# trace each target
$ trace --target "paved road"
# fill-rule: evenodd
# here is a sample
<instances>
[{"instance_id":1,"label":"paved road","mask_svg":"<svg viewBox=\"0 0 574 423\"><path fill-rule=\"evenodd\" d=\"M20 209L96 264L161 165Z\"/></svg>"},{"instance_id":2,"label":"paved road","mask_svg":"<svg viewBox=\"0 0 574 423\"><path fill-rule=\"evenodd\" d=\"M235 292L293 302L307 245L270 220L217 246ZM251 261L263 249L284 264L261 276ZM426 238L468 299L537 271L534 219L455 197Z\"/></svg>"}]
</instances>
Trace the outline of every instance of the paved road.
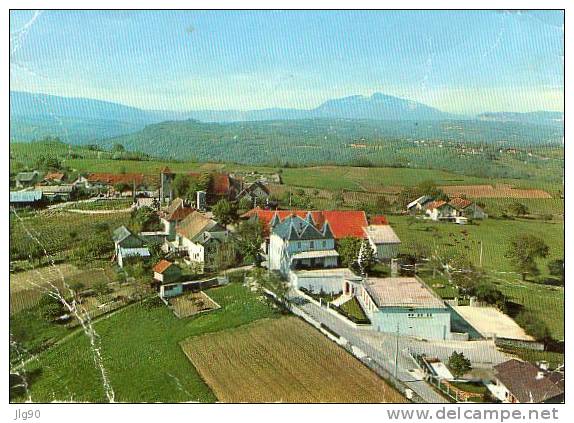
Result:
<instances>
[{"instance_id":1,"label":"paved road","mask_svg":"<svg viewBox=\"0 0 574 423\"><path fill-rule=\"evenodd\" d=\"M436 356L445 362L453 351L462 351L473 363L474 367L488 367L506 360L506 356L498 351L492 341L425 341L407 337L398 337L398 353L396 374L397 378L404 383L424 400L430 403L441 403L448 402L424 381L415 380L408 371L417 368L408 351L423 352L430 356ZM306 301L297 301L299 308L306 312L309 316L322 323L362 350L378 364L391 374L395 374L395 355L397 347L397 337L393 335L374 331L369 328L354 328L316 304ZM289 297L302 299L296 293L292 292Z\"/></svg>"}]
</instances>

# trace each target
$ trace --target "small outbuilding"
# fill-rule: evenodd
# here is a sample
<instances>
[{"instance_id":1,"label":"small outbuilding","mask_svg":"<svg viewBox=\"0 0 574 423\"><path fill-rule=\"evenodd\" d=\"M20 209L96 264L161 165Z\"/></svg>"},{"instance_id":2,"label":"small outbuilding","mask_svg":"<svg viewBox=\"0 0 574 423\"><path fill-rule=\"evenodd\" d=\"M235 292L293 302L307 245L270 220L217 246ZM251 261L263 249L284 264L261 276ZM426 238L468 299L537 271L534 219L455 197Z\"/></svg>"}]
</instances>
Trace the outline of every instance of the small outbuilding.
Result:
<instances>
[{"instance_id":1,"label":"small outbuilding","mask_svg":"<svg viewBox=\"0 0 574 423\"><path fill-rule=\"evenodd\" d=\"M179 281L182 273L180 267L176 264L167 260L162 259L153 267L154 275L154 281L158 282L162 284L169 283L173 283Z\"/></svg>"}]
</instances>

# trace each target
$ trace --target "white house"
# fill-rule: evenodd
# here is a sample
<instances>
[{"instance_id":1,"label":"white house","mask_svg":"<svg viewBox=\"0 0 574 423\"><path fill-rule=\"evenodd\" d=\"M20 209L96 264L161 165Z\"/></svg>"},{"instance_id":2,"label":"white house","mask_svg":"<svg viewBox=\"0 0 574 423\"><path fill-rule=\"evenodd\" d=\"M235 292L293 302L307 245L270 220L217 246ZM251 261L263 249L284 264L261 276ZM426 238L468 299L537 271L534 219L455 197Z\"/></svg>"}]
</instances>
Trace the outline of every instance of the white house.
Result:
<instances>
[{"instance_id":1,"label":"white house","mask_svg":"<svg viewBox=\"0 0 574 423\"><path fill-rule=\"evenodd\" d=\"M390 225L372 225L372 224L365 228L364 227L365 234L369 243L375 252L378 260L383 261L387 261L396 257L399 253L399 249L401 242L400 240Z\"/></svg>"},{"instance_id":2,"label":"white house","mask_svg":"<svg viewBox=\"0 0 574 423\"><path fill-rule=\"evenodd\" d=\"M456 209L451 205L443 200L437 200L426 204L425 209L425 213L428 218L434 221L439 221L448 220L446 221L454 220L456 216Z\"/></svg>"},{"instance_id":3,"label":"white house","mask_svg":"<svg viewBox=\"0 0 574 423\"><path fill-rule=\"evenodd\" d=\"M433 198L427 195L424 195L414 200L407 205L407 211L413 213L421 212L424 208L426 204L434 200L433 199Z\"/></svg>"},{"instance_id":4,"label":"white house","mask_svg":"<svg viewBox=\"0 0 574 423\"><path fill-rule=\"evenodd\" d=\"M160 212L160 220L169 241L174 241L176 234L176 226L194 211L192 207L186 204L183 199L176 197L166 209Z\"/></svg>"},{"instance_id":5,"label":"white house","mask_svg":"<svg viewBox=\"0 0 574 423\"><path fill-rule=\"evenodd\" d=\"M185 218L180 223L176 228L175 241L168 241L168 247L171 251L186 252L186 262L197 264L203 269L206 264L210 264L211 259L209 253L213 252L218 246L228 238L228 231L214 220L207 217L200 212L194 211Z\"/></svg>"},{"instance_id":6,"label":"white house","mask_svg":"<svg viewBox=\"0 0 574 423\"><path fill-rule=\"evenodd\" d=\"M285 277L293 269L329 268L337 266L338 254L335 248L335 240L327 220L319 231L310 212L304 219L294 214L279 222L279 218L274 218L271 224L271 229L269 245L268 265L271 270L279 270Z\"/></svg>"},{"instance_id":7,"label":"white house","mask_svg":"<svg viewBox=\"0 0 574 423\"><path fill-rule=\"evenodd\" d=\"M352 295L356 297L375 330L383 332L394 333L426 339L449 339L451 330L450 323L451 315L445 303L437 296L417 277L391 277L389 278L370 278L360 282L349 280L344 281L343 295Z\"/></svg>"}]
</instances>

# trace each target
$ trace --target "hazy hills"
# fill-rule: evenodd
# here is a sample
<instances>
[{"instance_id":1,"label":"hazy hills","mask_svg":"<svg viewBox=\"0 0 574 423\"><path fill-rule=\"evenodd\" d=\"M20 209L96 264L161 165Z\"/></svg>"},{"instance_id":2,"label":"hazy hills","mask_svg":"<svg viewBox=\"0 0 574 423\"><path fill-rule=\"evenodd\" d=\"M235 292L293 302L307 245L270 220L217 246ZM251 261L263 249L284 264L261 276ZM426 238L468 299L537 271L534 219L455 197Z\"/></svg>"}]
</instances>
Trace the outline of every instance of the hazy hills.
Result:
<instances>
[{"instance_id":1,"label":"hazy hills","mask_svg":"<svg viewBox=\"0 0 574 423\"><path fill-rule=\"evenodd\" d=\"M67 142L74 144L92 143L128 134L138 134L129 138L129 146L135 149L141 149L130 140L137 139L147 146L145 126L168 121L182 121L181 125L171 122L161 125L162 133L177 131L176 139L181 133L181 126L189 128L195 124L184 121L191 119L196 121L227 124L235 122L289 121L302 120L307 132L315 120L347 121L344 125L339 121L335 126L348 128L357 126L348 121L368 120L377 121L371 125L378 128L379 136L395 138L415 138L436 137L447 140L453 140L452 130L444 130L448 125L441 126L440 122L459 122L456 124L474 128L471 135L463 132L462 141L468 134L470 139L485 141L500 140L512 141L516 136L507 133L510 127L512 132L522 134L526 137L517 141L521 143L555 141L557 131L563 131L563 114L557 112L509 113L484 113L475 117L457 116L417 102L377 93L369 97L359 95L329 100L314 109L274 108L244 111L236 110L201 110L184 112L145 110L116 103L84 98L73 98L13 91L10 94L10 140L28 141L54 135ZM553 127L548 129L525 130L513 128L513 123L517 125L536 125ZM254 125L249 125L255 133L267 134L268 130ZM359 138L363 136L360 129L354 133L349 133L349 137ZM483 137L476 137L476 130L485 132ZM305 133L301 133L299 140L305 143ZM488 123L506 124L499 128ZM222 130L216 125L214 130Z\"/></svg>"}]
</instances>

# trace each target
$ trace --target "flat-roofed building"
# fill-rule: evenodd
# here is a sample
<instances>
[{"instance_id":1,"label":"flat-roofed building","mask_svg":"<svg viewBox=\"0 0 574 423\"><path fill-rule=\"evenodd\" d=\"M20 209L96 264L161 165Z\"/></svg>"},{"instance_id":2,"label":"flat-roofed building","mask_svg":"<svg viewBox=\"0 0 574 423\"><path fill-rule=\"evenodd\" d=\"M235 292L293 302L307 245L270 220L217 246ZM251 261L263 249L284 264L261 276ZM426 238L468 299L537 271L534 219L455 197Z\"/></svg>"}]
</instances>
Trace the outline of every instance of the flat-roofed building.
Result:
<instances>
[{"instance_id":1,"label":"flat-roofed building","mask_svg":"<svg viewBox=\"0 0 574 423\"><path fill-rule=\"evenodd\" d=\"M394 333L426 339L450 339L450 313L443 300L435 294L417 277L392 277L388 278L369 278L359 283L352 281L344 281L344 294L356 296L375 329L382 332Z\"/></svg>"}]
</instances>

